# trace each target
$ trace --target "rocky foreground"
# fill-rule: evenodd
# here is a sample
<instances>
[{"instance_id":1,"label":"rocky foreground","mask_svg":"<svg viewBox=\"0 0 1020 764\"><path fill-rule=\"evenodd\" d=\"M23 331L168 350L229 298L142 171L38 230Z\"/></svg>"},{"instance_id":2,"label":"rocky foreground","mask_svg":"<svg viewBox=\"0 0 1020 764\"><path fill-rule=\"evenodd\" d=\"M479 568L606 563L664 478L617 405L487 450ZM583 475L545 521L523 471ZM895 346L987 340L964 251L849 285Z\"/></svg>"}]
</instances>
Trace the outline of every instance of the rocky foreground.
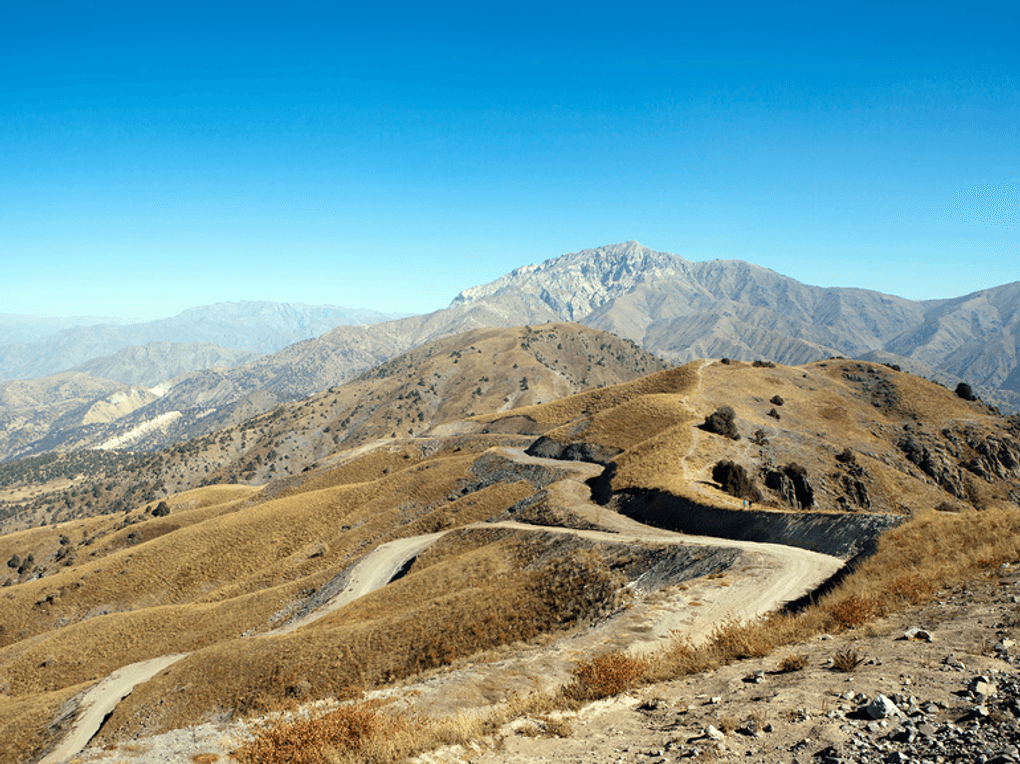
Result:
<instances>
[{"instance_id":1,"label":"rocky foreground","mask_svg":"<svg viewBox=\"0 0 1020 764\"><path fill-rule=\"evenodd\" d=\"M1020 566L1003 567L987 579L958 592L942 592L938 601L918 611L886 619L844 635L821 637L761 659L743 661L679 681L647 687L626 696L594 704L577 715L519 720L496 749L473 752L441 751L425 758L433 762L467 760L480 764L556 762L642 764L692 760L836 764L842 762L975 762L981 764L1020 762L1020 677L1015 639L1020 621ZM782 672L783 661L805 668Z\"/></svg>"},{"instance_id":2,"label":"rocky foreground","mask_svg":"<svg viewBox=\"0 0 1020 764\"><path fill-rule=\"evenodd\" d=\"M940 593L936 603L839 635L825 635L762 658L742 661L681 680L644 687L626 695L592 704L577 713L553 713L515 720L494 737L468 749L458 746L420 756L419 763L532 764L551 761L580 764L659 764L676 761L761 762L768 764L833 764L854 762L1007 764L1020 761L1020 644L1020 564L1000 567L984 579L958 591ZM225 745L235 731L228 725L208 725L83 753L75 762L110 761L139 764L176 760L229 761Z\"/></svg>"}]
</instances>

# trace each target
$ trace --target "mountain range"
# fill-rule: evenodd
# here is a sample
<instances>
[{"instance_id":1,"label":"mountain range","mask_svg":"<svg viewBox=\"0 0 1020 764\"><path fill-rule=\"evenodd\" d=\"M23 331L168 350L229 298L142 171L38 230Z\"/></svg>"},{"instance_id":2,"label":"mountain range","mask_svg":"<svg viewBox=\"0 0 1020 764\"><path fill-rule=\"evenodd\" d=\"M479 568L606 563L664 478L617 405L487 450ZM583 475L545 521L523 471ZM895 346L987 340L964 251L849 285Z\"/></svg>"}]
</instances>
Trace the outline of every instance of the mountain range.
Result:
<instances>
[{"instance_id":1,"label":"mountain range","mask_svg":"<svg viewBox=\"0 0 1020 764\"><path fill-rule=\"evenodd\" d=\"M119 391L95 381L70 384L66 375L0 385L0 460L115 442L139 442L131 433L143 427L148 450L194 437L350 380L362 372L425 343L473 329L573 321L627 338L668 362L678 364L697 358L765 359L786 364L800 364L840 355L890 364L952 386L966 380L984 400L1011 411L1020 407L1020 281L951 299L915 301L868 290L811 286L739 259L692 262L672 253L658 252L632 241L573 253L518 269L490 283L466 289L445 309L422 315L369 324L339 326L314 337L330 321L355 320L341 310L265 303L221 304L145 325L147 342L189 339L227 347L268 348L303 335L307 338L253 359L202 346L172 344L120 350L119 358L100 361L85 358L106 334L125 338L138 328L105 326L63 331L48 341L76 348L75 375L109 378L155 390L153 394L133 394L134 409L118 397L118 416L102 423L84 418L99 400ZM151 360L160 354L201 360L207 367L175 377L186 368L184 361L159 365ZM80 392L89 387L104 388L94 400ZM75 390L75 406L65 400L66 390ZM6 357L0 353L0 365L10 370ZM74 337L92 337L75 346Z\"/></svg>"},{"instance_id":2,"label":"mountain range","mask_svg":"<svg viewBox=\"0 0 1020 764\"><path fill-rule=\"evenodd\" d=\"M233 360L219 365L235 365L258 355L276 352L293 343L320 335L339 325L378 322L397 318L399 314L385 314L365 309L353 309L336 306L257 301L219 303L188 309L173 317L151 321L125 324L108 319L56 319L0 313L0 380L34 378L64 371L108 357L135 346L159 343L162 351L176 356L159 382L174 376L174 363L180 364L193 354L193 348L172 348L177 344L204 344L241 352ZM116 363L108 363L102 368L107 374L118 374ZM114 380L134 384L139 380L108 376ZM208 368L197 363L186 371Z\"/></svg>"}]
</instances>

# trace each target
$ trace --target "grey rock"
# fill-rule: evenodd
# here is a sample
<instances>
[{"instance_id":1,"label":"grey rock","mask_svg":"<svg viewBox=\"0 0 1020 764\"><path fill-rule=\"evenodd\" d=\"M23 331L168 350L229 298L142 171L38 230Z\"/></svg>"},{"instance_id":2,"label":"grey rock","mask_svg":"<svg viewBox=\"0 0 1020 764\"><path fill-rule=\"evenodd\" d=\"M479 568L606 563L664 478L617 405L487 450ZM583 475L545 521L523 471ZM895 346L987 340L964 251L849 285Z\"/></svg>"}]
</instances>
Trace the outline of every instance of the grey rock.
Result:
<instances>
[{"instance_id":1,"label":"grey rock","mask_svg":"<svg viewBox=\"0 0 1020 764\"><path fill-rule=\"evenodd\" d=\"M879 695L864 707L864 711L869 717L876 720L903 716L902 712L891 699L884 695Z\"/></svg>"}]
</instances>

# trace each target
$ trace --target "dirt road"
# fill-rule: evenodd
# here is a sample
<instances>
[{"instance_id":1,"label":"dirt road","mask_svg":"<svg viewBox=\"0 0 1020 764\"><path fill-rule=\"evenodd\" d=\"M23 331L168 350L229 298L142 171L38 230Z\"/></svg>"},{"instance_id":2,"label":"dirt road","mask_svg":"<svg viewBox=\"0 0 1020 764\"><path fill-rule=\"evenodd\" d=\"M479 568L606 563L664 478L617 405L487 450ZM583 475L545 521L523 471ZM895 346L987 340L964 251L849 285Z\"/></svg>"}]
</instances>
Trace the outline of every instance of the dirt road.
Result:
<instances>
[{"instance_id":1,"label":"dirt road","mask_svg":"<svg viewBox=\"0 0 1020 764\"><path fill-rule=\"evenodd\" d=\"M520 671L541 671L547 682L560 682L573 654L606 646L640 652L656 649L679 631L695 642L708 636L717 625L728 620L747 620L772 610L818 586L843 564L836 558L789 546L685 535L644 525L593 503L585 480L602 472L599 465L531 457L520 449L504 448L498 451L519 463L543 465L569 471L570 476L547 487L549 500L589 520L604 530L577 530L509 522L477 524L471 527L504 527L518 530L576 534L587 539L617 543L703 545L733 547L745 554L739 575L728 576L723 585L715 581L694 583L684 597L641 606L590 631L583 639L565 642L560 648L545 648L542 658L529 658L527 668L520 666L502 671L508 681L519 681ZM188 654L179 654L161 657L123 667L88 691L82 703L84 710L65 740L38 764L58 764L81 751L98 730L107 714L138 685ZM387 584L405 564L444 535L445 531L388 542L371 551L357 564L343 590L318 609L266 635L290 633ZM465 682L457 682L457 690L443 679L446 706L465 696ZM501 683L486 677L493 689ZM478 679L469 672L463 680Z\"/></svg>"},{"instance_id":2,"label":"dirt road","mask_svg":"<svg viewBox=\"0 0 1020 764\"><path fill-rule=\"evenodd\" d=\"M40 760L37 764L60 764L80 752L94 735L107 715L112 712L118 703L131 692L136 685L151 678L164 669L188 655L184 653L159 657L125 666L117 670L86 692L81 702L80 715L64 739L47 755Z\"/></svg>"}]
</instances>

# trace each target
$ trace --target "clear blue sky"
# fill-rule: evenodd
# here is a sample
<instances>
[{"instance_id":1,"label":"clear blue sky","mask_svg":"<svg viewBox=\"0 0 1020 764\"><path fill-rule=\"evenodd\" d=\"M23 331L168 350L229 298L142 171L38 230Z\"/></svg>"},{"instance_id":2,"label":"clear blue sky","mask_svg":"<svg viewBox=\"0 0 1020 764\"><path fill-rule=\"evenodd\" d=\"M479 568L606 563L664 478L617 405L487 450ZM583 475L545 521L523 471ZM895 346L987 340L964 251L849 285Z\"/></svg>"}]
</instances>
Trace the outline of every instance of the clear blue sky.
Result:
<instances>
[{"instance_id":1,"label":"clear blue sky","mask_svg":"<svg viewBox=\"0 0 1020 764\"><path fill-rule=\"evenodd\" d=\"M122 2L39 2L3 2L0 55L0 313L95 314L151 318L222 300L270 299L420 313L445 306L460 289L493 279L517 266L625 239L693 259L744 258L811 284L866 287L917 298L951 296L1020 279L1020 59L1016 40L1020 5L1004 3L597 3L508 3Z\"/></svg>"}]
</instances>

